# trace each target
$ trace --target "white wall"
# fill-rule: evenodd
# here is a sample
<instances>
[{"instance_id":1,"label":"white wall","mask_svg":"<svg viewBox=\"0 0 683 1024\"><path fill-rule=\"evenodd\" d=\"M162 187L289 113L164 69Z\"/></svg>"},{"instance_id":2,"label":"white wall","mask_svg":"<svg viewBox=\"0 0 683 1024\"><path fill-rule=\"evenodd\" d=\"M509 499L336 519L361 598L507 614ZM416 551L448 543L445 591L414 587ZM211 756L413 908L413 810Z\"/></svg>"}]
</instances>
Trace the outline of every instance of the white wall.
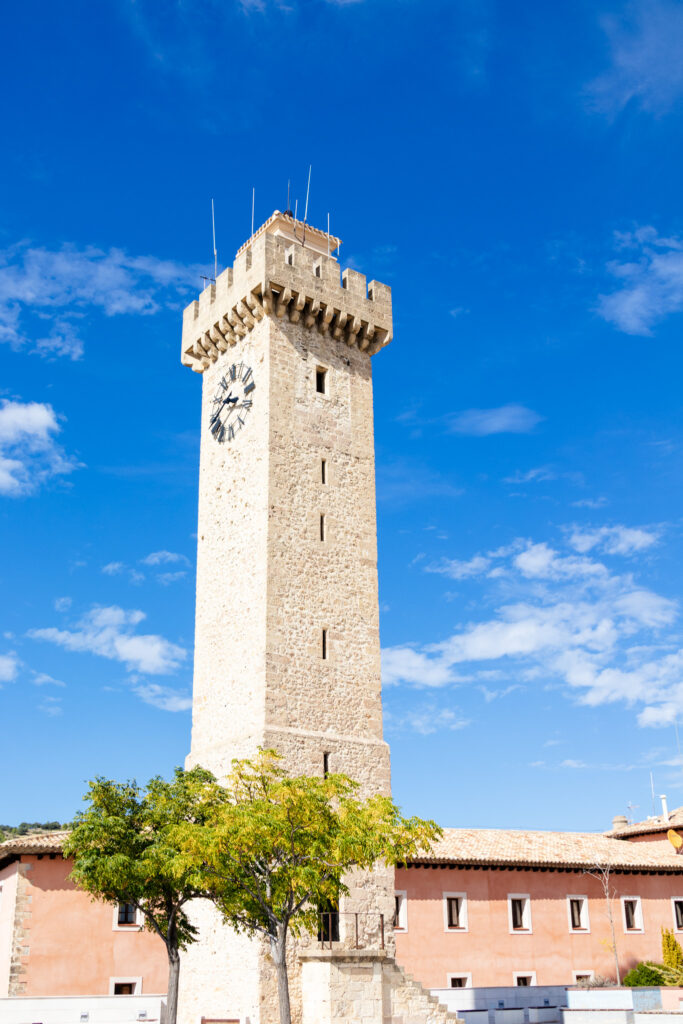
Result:
<instances>
[{"instance_id":1,"label":"white wall","mask_svg":"<svg viewBox=\"0 0 683 1024\"><path fill-rule=\"evenodd\" d=\"M0 1024L138 1024L141 1020L151 1024L164 1024L166 997L159 995L135 996L80 996L58 997L17 997L0 999Z\"/></svg>"}]
</instances>

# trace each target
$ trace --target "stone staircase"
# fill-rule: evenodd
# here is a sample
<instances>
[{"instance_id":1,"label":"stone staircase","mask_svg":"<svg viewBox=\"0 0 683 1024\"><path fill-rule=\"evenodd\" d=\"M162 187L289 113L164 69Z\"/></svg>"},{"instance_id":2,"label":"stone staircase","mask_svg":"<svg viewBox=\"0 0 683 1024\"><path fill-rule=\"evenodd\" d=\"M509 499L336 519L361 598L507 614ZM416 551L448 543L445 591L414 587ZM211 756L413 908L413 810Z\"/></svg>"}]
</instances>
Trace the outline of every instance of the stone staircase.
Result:
<instances>
[{"instance_id":1,"label":"stone staircase","mask_svg":"<svg viewBox=\"0 0 683 1024\"><path fill-rule=\"evenodd\" d=\"M452 1022L464 1023L455 1013L450 1011L435 997L393 960L388 959L383 963L384 997L384 1024L446 1024Z\"/></svg>"}]
</instances>

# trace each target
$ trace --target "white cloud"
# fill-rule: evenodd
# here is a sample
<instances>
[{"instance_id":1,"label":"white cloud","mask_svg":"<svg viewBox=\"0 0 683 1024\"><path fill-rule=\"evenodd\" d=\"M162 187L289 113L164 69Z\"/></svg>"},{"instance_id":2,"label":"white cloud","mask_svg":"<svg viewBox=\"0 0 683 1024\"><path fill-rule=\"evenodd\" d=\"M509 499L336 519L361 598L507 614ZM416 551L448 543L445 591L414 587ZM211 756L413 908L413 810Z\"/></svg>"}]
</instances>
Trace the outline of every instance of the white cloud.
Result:
<instances>
[{"instance_id":1,"label":"white cloud","mask_svg":"<svg viewBox=\"0 0 683 1024\"><path fill-rule=\"evenodd\" d=\"M73 630L63 630L52 627L30 630L28 636L34 639L50 642L71 651L92 653L125 664L129 670L134 670L144 674L167 674L175 671L186 657L186 650L160 636L153 634L137 634L135 629L145 617L144 612L133 610L128 611L116 606L106 607L96 606L84 615Z\"/></svg>"},{"instance_id":2,"label":"white cloud","mask_svg":"<svg viewBox=\"0 0 683 1024\"><path fill-rule=\"evenodd\" d=\"M603 19L603 26L609 41L611 53L611 67L587 88L594 109L612 115L616 114L630 104L636 104L643 110L656 115L664 114L683 94L683 7L675 0L636 0L624 7L625 17L610 16Z\"/></svg>"},{"instance_id":3,"label":"white cloud","mask_svg":"<svg viewBox=\"0 0 683 1024\"><path fill-rule=\"evenodd\" d=\"M455 559L450 560L446 559L439 563L430 565L426 567L426 572L442 574L456 580L474 577L482 574L490 567L491 561L489 557L481 555L477 555L470 559L463 561Z\"/></svg>"},{"instance_id":4,"label":"white cloud","mask_svg":"<svg viewBox=\"0 0 683 1024\"><path fill-rule=\"evenodd\" d=\"M54 603L54 607L56 611L61 612L65 612L69 610L71 606L72 602L71 598L67 596L61 597L55 599Z\"/></svg>"},{"instance_id":5,"label":"white cloud","mask_svg":"<svg viewBox=\"0 0 683 1024\"><path fill-rule=\"evenodd\" d=\"M137 683L133 688L134 692L146 703L161 710L173 712L185 711L192 708L192 699L191 695L152 683Z\"/></svg>"},{"instance_id":6,"label":"white cloud","mask_svg":"<svg viewBox=\"0 0 683 1024\"><path fill-rule=\"evenodd\" d=\"M419 686L439 687L447 685L457 678L452 670L424 652L419 652L407 646L385 648L382 652L382 681L384 686L389 686L401 683L407 683Z\"/></svg>"},{"instance_id":7,"label":"white cloud","mask_svg":"<svg viewBox=\"0 0 683 1024\"><path fill-rule=\"evenodd\" d=\"M595 548L603 551L608 554L627 555L638 553L651 547L659 541L659 534L651 529L639 528L632 528L621 525L605 526L595 529L588 529L574 528L569 541L572 547L581 553L585 553Z\"/></svg>"},{"instance_id":8,"label":"white cloud","mask_svg":"<svg viewBox=\"0 0 683 1024\"><path fill-rule=\"evenodd\" d=\"M501 433L528 433L539 423L543 420L542 416L522 405L510 404L501 407L486 409L469 409L451 417L449 421L449 428L451 432L479 436L485 436Z\"/></svg>"},{"instance_id":9,"label":"white cloud","mask_svg":"<svg viewBox=\"0 0 683 1024\"><path fill-rule=\"evenodd\" d=\"M572 759L566 759L560 763L560 767L566 768L577 769L583 769L588 767L586 763L580 760Z\"/></svg>"},{"instance_id":10,"label":"white cloud","mask_svg":"<svg viewBox=\"0 0 683 1024\"><path fill-rule=\"evenodd\" d=\"M439 707L432 702L416 708L402 709L400 714L387 709L384 715L386 726L393 733L409 730L424 736L432 735L441 731L457 731L470 725L470 721L462 716L457 709Z\"/></svg>"},{"instance_id":11,"label":"white cloud","mask_svg":"<svg viewBox=\"0 0 683 1024\"><path fill-rule=\"evenodd\" d=\"M175 308L188 291L199 283L200 269L149 256L132 256L119 249L102 250L92 246L84 248L66 245L56 251L22 243L0 250L0 339L17 348L26 346L42 355L80 359L84 348L75 325L89 312L98 311L109 317L123 314L152 315L165 306ZM46 318L50 325L44 334Z\"/></svg>"},{"instance_id":12,"label":"white cloud","mask_svg":"<svg viewBox=\"0 0 683 1024\"><path fill-rule=\"evenodd\" d=\"M55 439L61 428L52 406L48 404L4 399L0 408L0 495L19 497L34 493L42 484L54 477L71 473L78 467L78 463L66 455Z\"/></svg>"},{"instance_id":13,"label":"white cloud","mask_svg":"<svg viewBox=\"0 0 683 1024\"><path fill-rule=\"evenodd\" d=\"M676 627L679 614L678 603L636 582L632 574L615 574L604 564L576 552L576 547L600 548L609 556L643 554L659 537L651 530L611 526L592 529L588 541L577 528L562 530L559 546L519 539L467 561L454 560L455 572L474 577L476 567L487 581L486 603L496 596L491 586L498 586L501 598L494 614L477 621L464 622L450 636L437 643L395 646L383 652L383 675L388 684L424 687L440 687L468 683L476 684L488 701L512 691L521 685L560 686L579 703L595 706L618 701L640 708L640 724L666 724L683 711L683 650ZM495 690L488 687L491 677L500 683ZM445 561L441 570L448 574L449 561Z\"/></svg>"},{"instance_id":14,"label":"white cloud","mask_svg":"<svg viewBox=\"0 0 683 1024\"><path fill-rule=\"evenodd\" d=\"M5 655L0 655L0 683L5 682L11 682L17 677L19 666L19 661L14 653L10 653Z\"/></svg>"},{"instance_id":15,"label":"white cloud","mask_svg":"<svg viewBox=\"0 0 683 1024\"><path fill-rule=\"evenodd\" d=\"M141 563L150 566L157 566L163 564L171 564L180 562L188 564L189 560L182 554L165 550L153 552L141 559Z\"/></svg>"},{"instance_id":16,"label":"white cloud","mask_svg":"<svg viewBox=\"0 0 683 1024\"><path fill-rule=\"evenodd\" d=\"M607 499L603 496L594 499L590 498L577 500L571 503L573 507L581 508L583 507L593 509L598 509L602 507L607 503Z\"/></svg>"},{"instance_id":17,"label":"white cloud","mask_svg":"<svg viewBox=\"0 0 683 1024\"><path fill-rule=\"evenodd\" d=\"M545 466L529 469L527 472L517 471L509 477L504 478L504 483L521 484L532 482L543 482L557 480L557 474L551 467Z\"/></svg>"},{"instance_id":18,"label":"white cloud","mask_svg":"<svg viewBox=\"0 0 683 1024\"><path fill-rule=\"evenodd\" d=\"M124 571L125 567L124 563L114 561L102 566L101 572L107 575L120 575Z\"/></svg>"},{"instance_id":19,"label":"white cloud","mask_svg":"<svg viewBox=\"0 0 683 1024\"><path fill-rule=\"evenodd\" d=\"M45 673L33 672L33 677L32 681L34 685L41 687L46 685L55 686L63 689L66 685L63 681L56 679Z\"/></svg>"},{"instance_id":20,"label":"white cloud","mask_svg":"<svg viewBox=\"0 0 683 1024\"><path fill-rule=\"evenodd\" d=\"M61 705L61 698L49 696L45 696L37 708L40 712L50 717L57 717L63 715L63 709Z\"/></svg>"},{"instance_id":21,"label":"white cloud","mask_svg":"<svg viewBox=\"0 0 683 1024\"><path fill-rule=\"evenodd\" d=\"M683 311L683 240L677 237L661 238L653 227L647 226L630 233L616 235L618 245L625 255L621 261L615 260L607 263L607 270L621 283L617 290L599 296L597 310L601 317L627 334L651 336L655 325L668 315Z\"/></svg>"},{"instance_id":22,"label":"white cloud","mask_svg":"<svg viewBox=\"0 0 683 1024\"><path fill-rule=\"evenodd\" d=\"M156 576L157 581L163 585L167 586L186 577L187 574L185 570L180 570L178 571L161 573Z\"/></svg>"}]
</instances>

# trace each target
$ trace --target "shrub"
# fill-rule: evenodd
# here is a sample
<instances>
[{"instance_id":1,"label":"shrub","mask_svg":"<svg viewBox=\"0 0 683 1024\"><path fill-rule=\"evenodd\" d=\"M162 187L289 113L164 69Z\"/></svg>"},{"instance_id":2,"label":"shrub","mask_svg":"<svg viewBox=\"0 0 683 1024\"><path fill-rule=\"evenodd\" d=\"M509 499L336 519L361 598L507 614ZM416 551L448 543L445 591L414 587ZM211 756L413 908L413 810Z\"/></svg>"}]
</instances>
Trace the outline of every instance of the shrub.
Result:
<instances>
[{"instance_id":1,"label":"shrub","mask_svg":"<svg viewBox=\"0 0 683 1024\"><path fill-rule=\"evenodd\" d=\"M657 965L642 962L627 973L623 980L623 985L631 987L648 986L660 986L664 984L664 977Z\"/></svg>"}]
</instances>

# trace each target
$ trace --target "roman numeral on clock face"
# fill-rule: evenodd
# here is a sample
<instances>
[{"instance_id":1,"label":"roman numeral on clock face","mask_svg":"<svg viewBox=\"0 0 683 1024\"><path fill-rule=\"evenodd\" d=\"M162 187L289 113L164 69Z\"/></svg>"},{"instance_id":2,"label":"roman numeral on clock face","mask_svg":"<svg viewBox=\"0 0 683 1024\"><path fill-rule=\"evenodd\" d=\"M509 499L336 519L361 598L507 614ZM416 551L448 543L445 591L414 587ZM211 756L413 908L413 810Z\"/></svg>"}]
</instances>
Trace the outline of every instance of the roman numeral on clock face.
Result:
<instances>
[{"instance_id":1,"label":"roman numeral on clock face","mask_svg":"<svg viewBox=\"0 0 683 1024\"><path fill-rule=\"evenodd\" d=\"M241 362L226 367L225 375L220 378L217 384L215 393L212 397L209 412L209 428L214 439L220 443L233 441L238 433L245 427L247 416L253 405L253 401L249 396L255 391L255 382L252 368ZM240 389L244 390L240 396Z\"/></svg>"},{"instance_id":2,"label":"roman numeral on clock face","mask_svg":"<svg viewBox=\"0 0 683 1024\"><path fill-rule=\"evenodd\" d=\"M255 384L252 380L250 383L248 383L244 390L245 395L251 393L255 388Z\"/></svg>"}]
</instances>

